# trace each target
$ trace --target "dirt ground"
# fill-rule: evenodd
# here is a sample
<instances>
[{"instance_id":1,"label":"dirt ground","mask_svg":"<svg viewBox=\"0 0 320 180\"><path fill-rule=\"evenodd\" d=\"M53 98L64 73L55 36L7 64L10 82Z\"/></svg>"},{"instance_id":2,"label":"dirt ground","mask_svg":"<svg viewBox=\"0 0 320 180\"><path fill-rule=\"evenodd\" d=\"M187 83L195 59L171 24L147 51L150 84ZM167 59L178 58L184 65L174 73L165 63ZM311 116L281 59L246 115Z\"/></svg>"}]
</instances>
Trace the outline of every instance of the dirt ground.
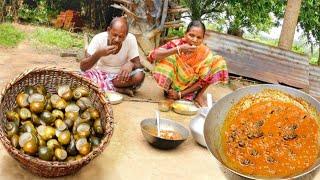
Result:
<instances>
[{"instance_id":1,"label":"dirt ground","mask_svg":"<svg viewBox=\"0 0 320 180\"><path fill-rule=\"evenodd\" d=\"M145 102L135 102L144 100L149 101L156 101L164 98L162 91L158 89L151 77L147 76L143 85L134 99L125 96L125 101L118 105L112 106L116 127L110 143L103 153L82 169L76 174L65 177L67 179L155 179L243 179L238 176L222 168L209 152L206 148L199 146L190 135L186 141L176 149L168 151L159 150L152 147L146 142L142 135L140 128L140 123L143 119L154 117L154 110L157 109L157 103ZM62 58L55 52L35 49L30 46L30 42L27 40L21 43L17 48L0 48L0 89L4 89L5 85L14 77L28 69L36 67L53 66L68 68L72 70L79 70L79 64L74 57L70 58ZM4 148L0 145L0 179L40 179L20 167L18 163L12 158L9 155ZM213 95L215 101L230 93L236 88L243 85L237 82L230 86L212 86L207 91ZM192 117L179 115L172 112L162 112L160 116L177 121L187 127ZM304 177L304 179L320 179L319 171ZM32 27L22 28L32 31Z\"/></svg>"}]
</instances>

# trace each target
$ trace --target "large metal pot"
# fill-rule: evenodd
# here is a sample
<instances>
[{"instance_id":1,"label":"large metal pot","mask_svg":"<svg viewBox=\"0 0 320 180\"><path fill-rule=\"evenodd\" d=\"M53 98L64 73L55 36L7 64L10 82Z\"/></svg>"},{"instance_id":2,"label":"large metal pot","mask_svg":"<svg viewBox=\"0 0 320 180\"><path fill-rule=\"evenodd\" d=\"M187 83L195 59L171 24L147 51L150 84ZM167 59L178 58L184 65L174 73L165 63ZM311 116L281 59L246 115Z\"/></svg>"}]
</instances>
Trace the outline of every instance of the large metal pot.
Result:
<instances>
[{"instance_id":1,"label":"large metal pot","mask_svg":"<svg viewBox=\"0 0 320 180\"><path fill-rule=\"evenodd\" d=\"M299 90L298 90L284 86L278 85L274 85L265 84L259 85L250 86L243 88L239 89L228 95L224 97L214 104L209 113L205 121L204 128L204 133L205 141L209 150L216 159L220 162L222 166L239 175L248 178L253 179L260 178L258 177L244 174L228 167L223 161L220 154L221 143L220 130L224 123L226 117L231 107L235 104L242 98L247 95L254 94L260 92L265 89L274 89L282 91L294 97L299 97L303 99L310 104L315 107L318 112L320 112L320 103L316 99L305 93ZM290 179L300 177L312 171L317 168L320 164L320 157L318 157L316 163L312 166L299 174L294 175L290 177L285 177L286 179Z\"/></svg>"}]
</instances>

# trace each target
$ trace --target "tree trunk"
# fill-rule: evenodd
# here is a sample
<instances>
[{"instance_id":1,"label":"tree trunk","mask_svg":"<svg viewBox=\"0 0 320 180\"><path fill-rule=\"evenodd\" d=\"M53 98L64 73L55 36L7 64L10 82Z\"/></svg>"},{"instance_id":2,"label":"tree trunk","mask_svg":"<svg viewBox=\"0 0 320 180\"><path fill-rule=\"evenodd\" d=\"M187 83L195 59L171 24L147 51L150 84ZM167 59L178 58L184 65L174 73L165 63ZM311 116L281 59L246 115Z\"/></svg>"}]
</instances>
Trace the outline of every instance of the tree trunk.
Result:
<instances>
[{"instance_id":1,"label":"tree trunk","mask_svg":"<svg viewBox=\"0 0 320 180\"><path fill-rule=\"evenodd\" d=\"M23 4L23 0L13 0L12 3L12 10L14 22L18 22L19 20L18 12L20 8Z\"/></svg>"},{"instance_id":2,"label":"tree trunk","mask_svg":"<svg viewBox=\"0 0 320 180\"><path fill-rule=\"evenodd\" d=\"M318 60L317 63L318 61L318 66L320 66L320 46L319 44L318 55Z\"/></svg>"},{"instance_id":3,"label":"tree trunk","mask_svg":"<svg viewBox=\"0 0 320 180\"><path fill-rule=\"evenodd\" d=\"M12 10L13 18L14 22L17 22L18 20L18 8L19 10L18 4L18 0L13 0L12 3Z\"/></svg>"},{"instance_id":4,"label":"tree trunk","mask_svg":"<svg viewBox=\"0 0 320 180\"><path fill-rule=\"evenodd\" d=\"M89 0L88 12L89 22L89 27L92 28L92 0Z\"/></svg>"},{"instance_id":5,"label":"tree trunk","mask_svg":"<svg viewBox=\"0 0 320 180\"><path fill-rule=\"evenodd\" d=\"M0 22L4 22L6 14L5 9L6 5L6 1L4 0L2 0L0 10Z\"/></svg>"},{"instance_id":6,"label":"tree trunk","mask_svg":"<svg viewBox=\"0 0 320 180\"><path fill-rule=\"evenodd\" d=\"M283 23L278 47L288 50L291 50L294 38L295 31L297 23L301 5L302 0L288 0Z\"/></svg>"}]
</instances>

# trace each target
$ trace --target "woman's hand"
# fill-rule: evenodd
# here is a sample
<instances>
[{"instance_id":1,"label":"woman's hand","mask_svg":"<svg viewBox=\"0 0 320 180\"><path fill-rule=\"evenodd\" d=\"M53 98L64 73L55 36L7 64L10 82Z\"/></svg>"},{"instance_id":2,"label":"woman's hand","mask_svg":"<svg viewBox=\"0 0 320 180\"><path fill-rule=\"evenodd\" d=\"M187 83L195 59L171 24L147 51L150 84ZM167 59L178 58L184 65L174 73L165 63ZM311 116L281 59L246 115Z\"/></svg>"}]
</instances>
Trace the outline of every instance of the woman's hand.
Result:
<instances>
[{"instance_id":1,"label":"woman's hand","mask_svg":"<svg viewBox=\"0 0 320 180\"><path fill-rule=\"evenodd\" d=\"M168 98L171 99L177 100L180 99L179 94L178 92L172 89L171 88L168 92Z\"/></svg>"},{"instance_id":2,"label":"woman's hand","mask_svg":"<svg viewBox=\"0 0 320 180\"><path fill-rule=\"evenodd\" d=\"M197 46L195 46L188 44L184 44L178 47L179 49L180 47L180 51L184 53L190 53L194 52L197 48Z\"/></svg>"}]
</instances>

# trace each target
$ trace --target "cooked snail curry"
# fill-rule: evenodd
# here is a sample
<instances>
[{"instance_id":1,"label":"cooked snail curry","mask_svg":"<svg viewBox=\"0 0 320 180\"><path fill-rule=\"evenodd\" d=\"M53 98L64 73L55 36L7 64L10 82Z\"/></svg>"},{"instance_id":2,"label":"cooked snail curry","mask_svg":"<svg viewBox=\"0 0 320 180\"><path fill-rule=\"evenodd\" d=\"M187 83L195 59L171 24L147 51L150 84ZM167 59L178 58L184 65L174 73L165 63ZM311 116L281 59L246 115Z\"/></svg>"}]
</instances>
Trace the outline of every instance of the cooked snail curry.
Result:
<instances>
[{"instance_id":1,"label":"cooked snail curry","mask_svg":"<svg viewBox=\"0 0 320 180\"><path fill-rule=\"evenodd\" d=\"M283 177L293 175L302 172L314 164L319 154L319 137L318 114L305 101L296 99L279 91L272 90L246 97L239 101L229 112L221 132L223 160L228 166L242 173L255 176L270 177Z\"/></svg>"}]
</instances>

